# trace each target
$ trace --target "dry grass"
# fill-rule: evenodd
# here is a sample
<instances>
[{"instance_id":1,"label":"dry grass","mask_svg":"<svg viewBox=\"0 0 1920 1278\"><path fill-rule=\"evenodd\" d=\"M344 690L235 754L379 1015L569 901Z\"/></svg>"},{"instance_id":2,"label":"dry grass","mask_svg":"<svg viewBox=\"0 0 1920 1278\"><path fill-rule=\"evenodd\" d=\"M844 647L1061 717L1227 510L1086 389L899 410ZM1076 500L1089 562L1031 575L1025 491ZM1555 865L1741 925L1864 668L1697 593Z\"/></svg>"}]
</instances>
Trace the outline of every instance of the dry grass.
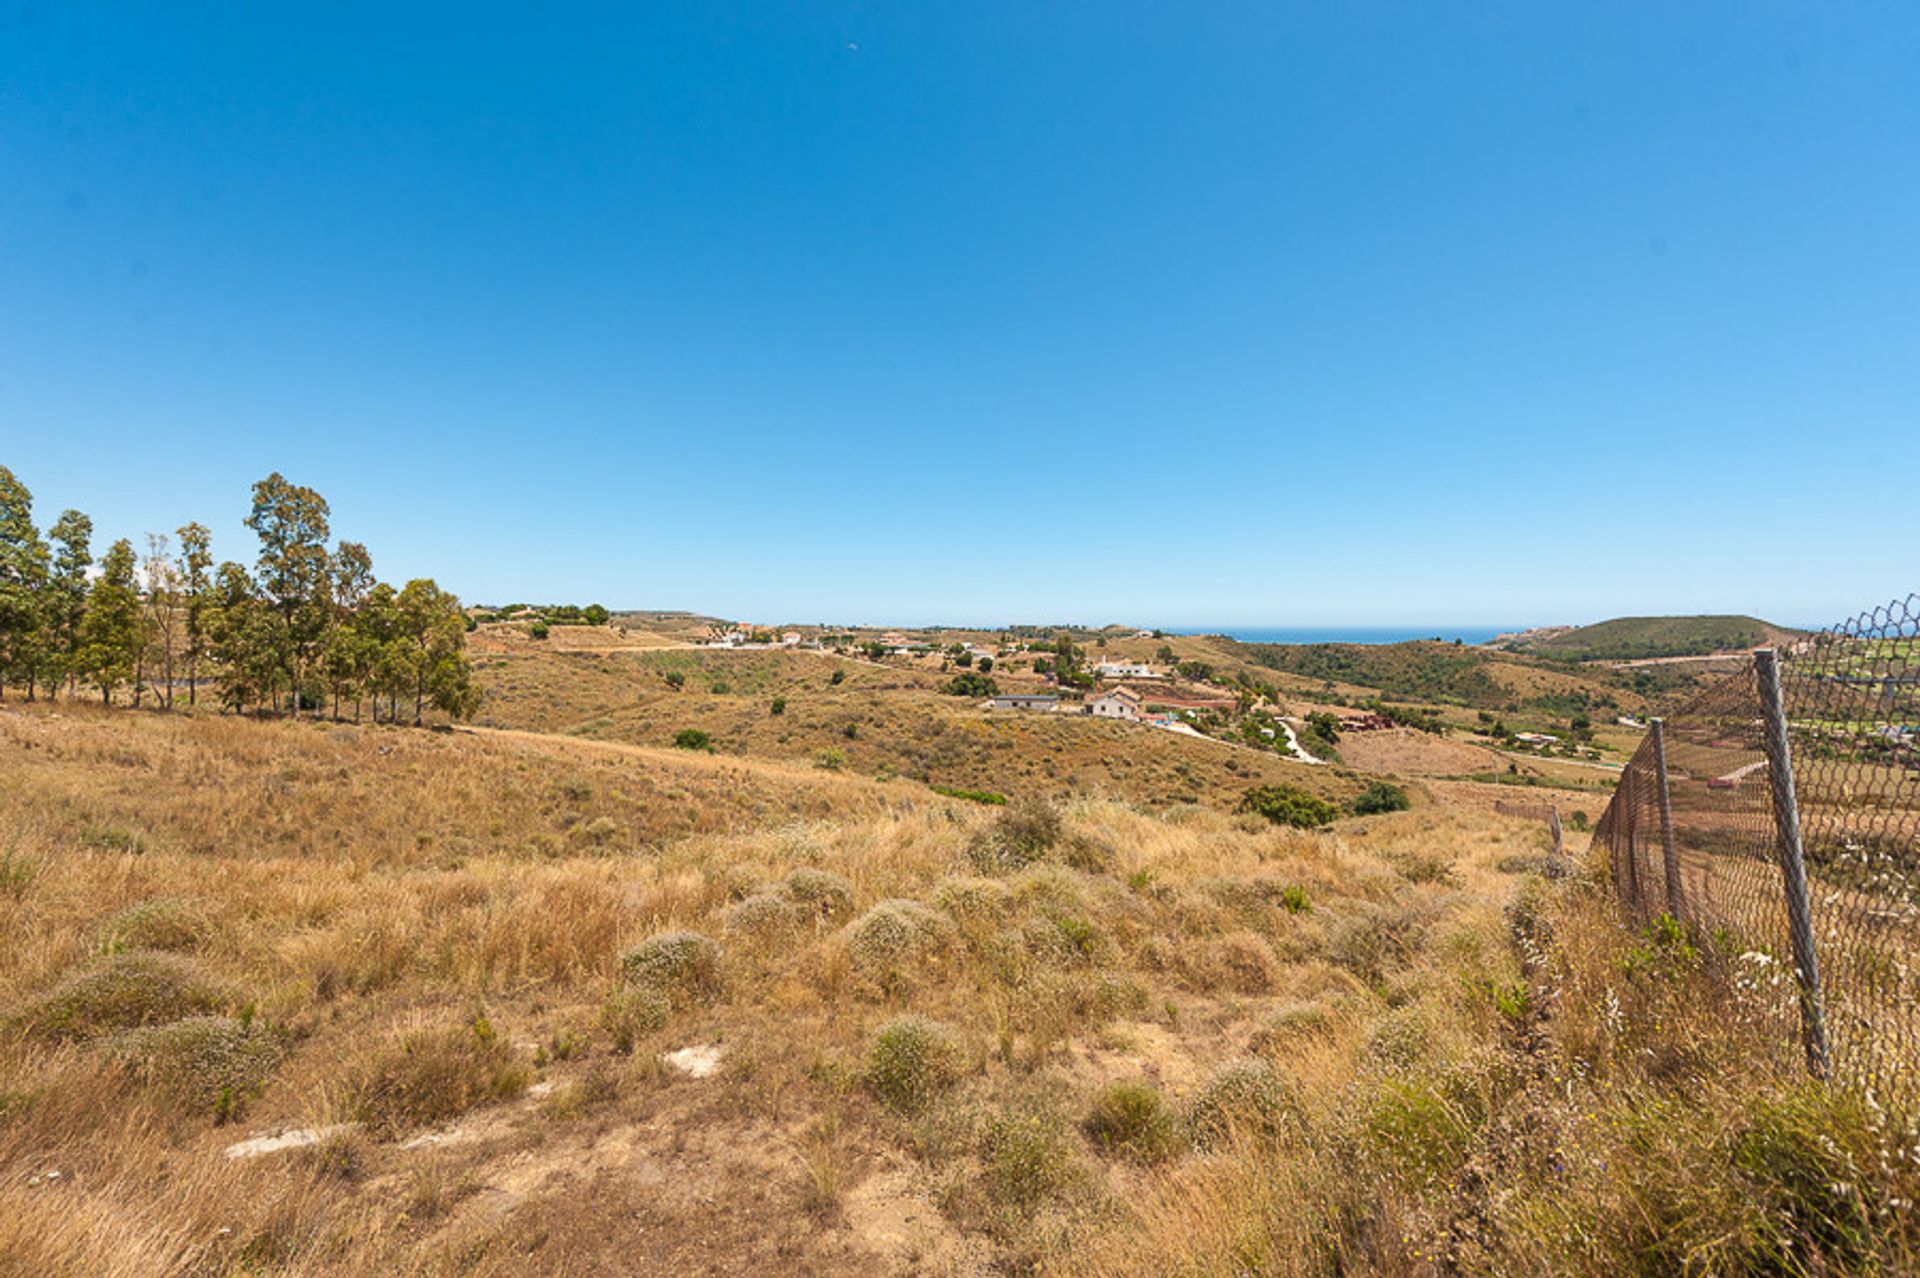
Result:
<instances>
[{"instance_id":1,"label":"dry grass","mask_svg":"<svg viewBox=\"0 0 1920 1278\"><path fill-rule=\"evenodd\" d=\"M1528 825L1437 805L1300 833L1193 805L1161 810L1091 797L1012 815L806 767L560 740L8 708L0 720L0 818L25 875L1 895L0 1076L0 1274L580 1274L622 1269L644 1254L655 1271L1154 1274L1864 1272L1912 1260L1893 1202L1911 1191L1912 1148L1880 1118L1759 1071L1752 1032L1686 1033L1707 976L1666 952L1634 965L1592 901L1501 871L1540 839ZM114 964L132 961L214 1001L124 1002L47 1034L42 1014ZM229 1159L234 1140L310 1128L311 1144ZM981 866L979 847L1012 842L1025 851ZM622 835L575 837L602 819Z\"/></svg>"}]
</instances>

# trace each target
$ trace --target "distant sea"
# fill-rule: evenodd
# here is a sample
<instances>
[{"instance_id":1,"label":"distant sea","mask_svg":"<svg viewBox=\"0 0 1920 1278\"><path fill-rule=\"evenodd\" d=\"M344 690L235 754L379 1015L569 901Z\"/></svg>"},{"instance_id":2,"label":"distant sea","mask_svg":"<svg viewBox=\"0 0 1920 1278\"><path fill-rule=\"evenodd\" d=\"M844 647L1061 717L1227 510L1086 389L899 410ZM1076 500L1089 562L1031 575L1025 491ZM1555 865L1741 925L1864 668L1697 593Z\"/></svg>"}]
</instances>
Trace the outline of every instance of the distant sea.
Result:
<instances>
[{"instance_id":1,"label":"distant sea","mask_svg":"<svg viewBox=\"0 0 1920 1278\"><path fill-rule=\"evenodd\" d=\"M1500 634L1523 630L1524 626L1479 626L1336 627L1183 627L1170 629L1170 633L1187 635L1220 634L1245 642L1287 644L1342 643L1354 644L1391 644L1410 640L1439 638L1449 642L1457 638L1466 644L1485 643Z\"/></svg>"}]
</instances>

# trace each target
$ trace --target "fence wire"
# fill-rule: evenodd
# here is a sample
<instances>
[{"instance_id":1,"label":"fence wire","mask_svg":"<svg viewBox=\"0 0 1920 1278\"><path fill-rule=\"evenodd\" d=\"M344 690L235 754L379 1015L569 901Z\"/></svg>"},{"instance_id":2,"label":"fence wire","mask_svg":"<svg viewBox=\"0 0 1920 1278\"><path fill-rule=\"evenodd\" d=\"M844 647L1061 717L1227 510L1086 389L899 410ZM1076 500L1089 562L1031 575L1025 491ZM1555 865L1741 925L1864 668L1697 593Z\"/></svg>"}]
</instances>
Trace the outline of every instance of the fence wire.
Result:
<instances>
[{"instance_id":1,"label":"fence wire","mask_svg":"<svg viewBox=\"0 0 1920 1278\"><path fill-rule=\"evenodd\" d=\"M1834 1078L1906 1107L1920 1103L1920 772L1920 596L1911 596L1791 644L1776 655L1806 871L1808 912L1817 984L1795 963L1783 840L1766 743L1763 685L1751 663L1668 713L1636 750L1594 832L1594 855L1603 857L1621 907L1638 923L1669 913L1711 939L1711 951L1728 963L1733 1007L1779 1030L1786 1043L1810 1034L1809 1020L1821 1020L1826 1061Z\"/></svg>"}]
</instances>

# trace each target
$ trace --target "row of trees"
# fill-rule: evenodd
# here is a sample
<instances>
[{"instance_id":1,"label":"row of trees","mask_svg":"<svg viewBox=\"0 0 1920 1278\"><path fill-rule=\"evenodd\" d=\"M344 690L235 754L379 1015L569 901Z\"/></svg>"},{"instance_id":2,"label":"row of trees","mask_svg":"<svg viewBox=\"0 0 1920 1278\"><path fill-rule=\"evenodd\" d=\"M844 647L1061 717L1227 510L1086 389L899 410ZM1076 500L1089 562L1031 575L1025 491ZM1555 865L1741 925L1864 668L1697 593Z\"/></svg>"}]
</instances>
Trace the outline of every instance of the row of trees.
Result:
<instances>
[{"instance_id":1,"label":"row of trees","mask_svg":"<svg viewBox=\"0 0 1920 1278\"><path fill-rule=\"evenodd\" d=\"M259 538L260 554L253 567L212 560L210 532L199 522L147 538L143 555L122 538L93 560L91 519L80 511L65 510L43 536L33 521L31 494L12 472L0 465L0 697L12 689L29 699L96 692L109 705L123 692L133 706L195 704L204 690L232 710L342 713L349 704L356 722L369 704L375 719L421 721L428 708L468 718L479 698L464 649L468 620L457 598L426 578L397 587L377 581L365 546L344 540L330 548L329 507L320 494L274 474L254 485L247 525Z\"/></svg>"}]
</instances>

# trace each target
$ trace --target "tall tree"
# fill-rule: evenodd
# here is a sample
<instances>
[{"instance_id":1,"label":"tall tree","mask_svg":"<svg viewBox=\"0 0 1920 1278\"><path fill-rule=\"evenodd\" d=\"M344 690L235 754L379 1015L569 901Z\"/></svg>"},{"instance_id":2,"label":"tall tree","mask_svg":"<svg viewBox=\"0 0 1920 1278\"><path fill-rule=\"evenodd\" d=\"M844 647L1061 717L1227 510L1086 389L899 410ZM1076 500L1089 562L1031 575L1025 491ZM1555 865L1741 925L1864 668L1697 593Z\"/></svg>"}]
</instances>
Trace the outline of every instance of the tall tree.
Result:
<instances>
[{"instance_id":1,"label":"tall tree","mask_svg":"<svg viewBox=\"0 0 1920 1278\"><path fill-rule=\"evenodd\" d=\"M217 569L203 605L208 638L208 654L219 667L223 703L237 712L273 699L281 672L279 615L260 597L250 576L241 565L224 561Z\"/></svg>"},{"instance_id":2,"label":"tall tree","mask_svg":"<svg viewBox=\"0 0 1920 1278\"><path fill-rule=\"evenodd\" d=\"M185 596L184 611L184 656L187 677L189 706L196 704L199 663L206 652L208 638L207 629L212 561L209 530L197 522L190 522L177 530L181 551L182 584Z\"/></svg>"},{"instance_id":3,"label":"tall tree","mask_svg":"<svg viewBox=\"0 0 1920 1278\"><path fill-rule=\"evenodd\" d=\"M92 586L82 627L81 661L87 677L101 692L103 703L111 703L113 690L134 677L136 662L147 641L146 623L136 577L136 557L130 542L124 538L115 542L102 560L100 575Z\"/></svg>"},{"instance_id":4,"label":"tall tree","mask_svg":"<svg viewBox=\"0 0 1920 1278\"><path fill-rule=\"evenodd\" d=\"M144 669L152 668L157 682L156 700L170 710L174 703L175 664L183 626L181 571L168 535L148 533L147 553L141 565L145 590L148 645L136 670L134 704L139 705Z\"/></svg>"},{"instance_id":5,"label":"tall tree","mask_svg":"<svg viewBox=\"0 0 1920 1278\"><path fill-rule=\"evenodd\" d=\"M0 697L9 681L21 682L32 696L42 634L40 607L48 562L47 548L32 521L31 494L10 470L0 465Z\"/></svg>"},{"instance_id":6,"label":"tall tree","mask_svg":"<svg viewBox=\"0 0 1920 1278\"><path fill-rule=\"evenodd\" d=\"M252 510L245 524L257 534L262 546L256 569L260 588L279 621L275 644L296 716L306 679L327 626L331 560L327 550L329 507L315 490L292 484L277 472L252 486Z\"/></svg>"},{"instance_id":7,"label":"tall tree","mask_svg":"<svg viewBox=\"0 0 1920 1278\"><path fill-rule=\"evenodd\" d=\"M71 697L82 671L80 667L81 626L88 595L88 570L93 564L90 543L93 527L91 519L80 511L69 509L63 512L48 531L54 546L48 592L48 623L52 629L52 646L57 658L57 677L65 679Z\"/></svg>"},{"instance_id":8,"label":"tall tree","mask_svg":"<svg viewBox=\"0 0 1920 1278\"><path fill-rule=\"evenodd\" d=\"M456 596L440 589L432 579L418 579L408 582L398 597L399 626L413 680L414 724L420 724L427 704L459 718L468 717L478 706L477 690L472 686L470 665L464 652L466 618Z\"/></svg>"}]
</instances>

